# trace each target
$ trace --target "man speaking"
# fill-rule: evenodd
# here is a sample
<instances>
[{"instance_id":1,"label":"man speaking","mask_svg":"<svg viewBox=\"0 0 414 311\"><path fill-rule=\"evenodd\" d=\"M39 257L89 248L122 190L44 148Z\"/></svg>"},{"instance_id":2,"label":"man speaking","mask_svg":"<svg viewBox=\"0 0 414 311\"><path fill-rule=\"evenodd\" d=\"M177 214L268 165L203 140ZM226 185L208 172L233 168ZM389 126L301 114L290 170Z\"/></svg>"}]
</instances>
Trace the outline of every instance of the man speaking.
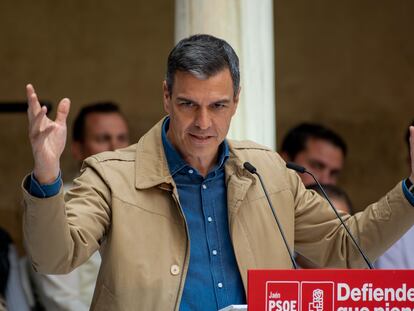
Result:
<instances>
[{"instance_id":1,"label":"man speaking","mask_svg":"<svg viewBox=\"0 0 414 311\"><path fill-rule=\"evenodd\" d=\"M231 46L223 40L207 35L195 35L179 42L170 53L163 88L165 109L168 114L134 145L117 151L99 154L85 160L80 177L74 181L75 187L63 198L61 186L59 160L65 145L66 123L70 103L68 99L60 101L55 122L47 118L45 108L40 107L36 93L31 85L27 85L29 129L34 158L34 170L23 182L25 204L24 225L25 239L34 268L43 273L67 273L82 263L99 248L102 260L91 310L216 310L231 304L246 303L247 269L287 269L293 267L257 177L244 168L243 164L248 161L260 172L291 248L321 267L362 267L363 261L326 202L319 195L305 189L298 175L285 167L285 163L275 152L252 142L239 142L226 139L232 116L236 113L240 91L240 79L238 58ZM414 224L414 199L407 186L414 176L412 171L409 180L399 184L383 198L360 213L346 219L348 224L371 259L376 258ZM44 196L36 197L31 194L31 187L35 182L44 187ZM411 148L414 149L414 128L411 128Z\"/></svg>"}]
</instances>

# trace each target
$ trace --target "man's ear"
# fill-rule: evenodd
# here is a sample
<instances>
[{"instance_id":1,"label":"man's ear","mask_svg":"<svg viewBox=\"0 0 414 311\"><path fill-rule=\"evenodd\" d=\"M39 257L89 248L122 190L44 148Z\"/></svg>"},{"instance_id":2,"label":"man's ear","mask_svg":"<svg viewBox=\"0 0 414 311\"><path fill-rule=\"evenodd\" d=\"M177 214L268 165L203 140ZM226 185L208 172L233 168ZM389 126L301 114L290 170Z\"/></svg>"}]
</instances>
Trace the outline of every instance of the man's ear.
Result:
<instances>
[{"instance_id":1,"label":"man's ear","mask_svg":"<svg viewBox=\"0 0 414 311\"><path fill-rule=\"evenodd\" d=\"M71 152L74 159L79 162L83 161L83 155L82 146L80 142L74 141L71 145Z\"/></svg>"},{"instance_id":2,"label":"man's ear","mask_svg":"<svg viewBox=\"0 0 414 311\"><path fill-rule=\"evenodd\" d=\"M165 112L169 114L170 113L171 97L166 80L164 80L163 83L163 104Z\"/></svg>"}]
</instances>

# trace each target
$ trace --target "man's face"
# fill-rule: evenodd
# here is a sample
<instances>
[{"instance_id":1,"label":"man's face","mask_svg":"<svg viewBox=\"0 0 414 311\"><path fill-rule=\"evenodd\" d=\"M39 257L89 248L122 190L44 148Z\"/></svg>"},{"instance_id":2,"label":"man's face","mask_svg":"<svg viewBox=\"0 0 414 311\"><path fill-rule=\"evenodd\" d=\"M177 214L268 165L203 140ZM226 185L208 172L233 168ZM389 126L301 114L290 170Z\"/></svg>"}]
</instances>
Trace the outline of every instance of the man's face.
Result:
<instances>
[{"instance_id":1,"label":"man's face","mask_svg":"<svg viewBox=\"0 0 414 311\"><path fill-rule=\"evenodd\" d=\"M236 111L238 100L238 94L235 99L233 92L233 85L230 73L228 69L224 69L213 76L203 80L198 78L187 72L178 71L175 73L172 94L170 94L164 80L164 107L170 118L170 125L167 135L174 146L181 154L186 161L203 158L212 160L217 156L218 148L226 136L229 128L231 119Z\"/></svg>"},{"instance_id":2,"label":"man's face","mask_svg":"<svg viewBox=\"0 0 414 311\"><path fill-rule=\"evenodd\" d=\"M118 113L102 113L94 112L86 116L85 123L84 142L74 142L72 148L74 157L79 161L82 161L89 156L106 151L111 151L128 146L129 142L129 136L127 124L123 117Z\"/></svg>"},{"instance_id":3,"label":"man's face","mask_svg":"<svg viewBox=\"0 0 414 311\"><path fill-rule=\"evenodd\" d=\"M323 184L329 184L336 185L339 174L343 168L344 156L341 149L337 147L325 140L314 138L309 138L306 144L306 149L297 154L293 162L303 166L315 175L316 178ZM307 185L314 184L313 178L307 174L299 174L305 186Z\"/></svg>"}]
</instances>

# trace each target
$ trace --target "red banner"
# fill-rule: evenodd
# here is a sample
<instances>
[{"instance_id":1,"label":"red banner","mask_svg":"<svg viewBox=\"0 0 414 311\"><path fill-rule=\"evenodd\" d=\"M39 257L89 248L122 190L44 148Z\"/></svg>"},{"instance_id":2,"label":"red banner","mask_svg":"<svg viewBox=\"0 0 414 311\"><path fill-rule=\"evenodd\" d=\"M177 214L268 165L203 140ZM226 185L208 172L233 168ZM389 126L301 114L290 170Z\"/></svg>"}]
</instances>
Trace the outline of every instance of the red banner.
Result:
<instances>
[{"instance_id":1,"label":"red banner","mask_svg":"<svg viewBox=\"0 0 414 311\"><path fill-rule=\"evenodd\" d=\"M248 311L254 311L374 311L414 311L414 270L350 270L305 269L301 270L248 270Z\"/></svg>"}]
</instances>

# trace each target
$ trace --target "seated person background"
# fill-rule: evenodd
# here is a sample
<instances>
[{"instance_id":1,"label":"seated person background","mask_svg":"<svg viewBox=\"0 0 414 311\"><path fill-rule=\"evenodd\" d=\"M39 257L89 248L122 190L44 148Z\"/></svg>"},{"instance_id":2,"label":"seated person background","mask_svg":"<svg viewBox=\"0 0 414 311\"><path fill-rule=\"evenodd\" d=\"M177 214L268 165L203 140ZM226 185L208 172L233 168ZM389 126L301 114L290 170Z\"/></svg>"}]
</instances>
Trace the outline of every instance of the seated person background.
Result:
<instances>
[{"instance_id":1,"label":"seated person background","mask_svg":"<svg viewBox=\"0 0 414 311\"><path fill-rule=\"evenodd\" d=\"M347 193L343 189L338 186L334 185L325 185L321 184L327 195L333 204L337 211L342 211L348 214L353 215L353 208L352 203ZM313 184L306 187L307 189L312 190L316 192L324 198L323 194L320 188L317 184Z\"/></svg>"},{"instance_id":2,"label":"seated person background","mask_svg":"<svg viewBox=\"0 0 414 311\"><path fill-rule=\"evenodd\" d=\"M306 123L301 123L288 131L282 142L280 154L285 161L289 162L293 162L304 167L313 173L321 184L337 184L338 177L343 168L347 150L346 144L340 136L332 130L318 124ZM313 178L307 174L300 174L301 179L306 186L314 183Z\"/></svg>"},{"instance_id":3,"label":"seated person background","mask_svg":"<svg viewBox=\"0 0 414 311\"><path fill-rule=\"evenodd\" d=\"M21 277L19 259L16 250L8 233L4 230L0 228L0 310L17 311L26 311L33 310L29 304L27 294L24 289L21 281Z\"/></svg>"}]
</instances>

